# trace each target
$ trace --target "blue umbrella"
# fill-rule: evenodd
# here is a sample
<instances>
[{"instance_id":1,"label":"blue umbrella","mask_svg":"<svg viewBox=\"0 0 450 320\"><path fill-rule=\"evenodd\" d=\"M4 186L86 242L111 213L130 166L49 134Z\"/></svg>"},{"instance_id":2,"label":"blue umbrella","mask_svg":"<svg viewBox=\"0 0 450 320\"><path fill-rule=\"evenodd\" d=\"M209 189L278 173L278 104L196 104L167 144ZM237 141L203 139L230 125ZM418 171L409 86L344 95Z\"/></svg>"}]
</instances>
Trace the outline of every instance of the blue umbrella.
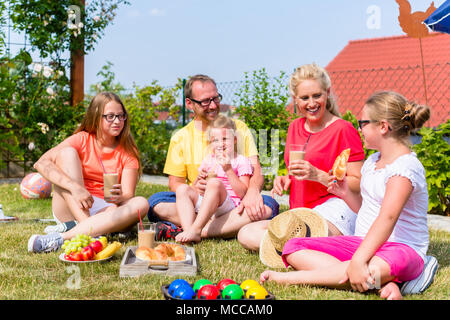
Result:
<instances>
[{"instance_id":1,"label":"blue umbrella","mask_svg":"<svg viewBox=\"0 0 450 320\"><path fill-rule=\"evenodd\" d=\"M448 0L445 2L430 15L424 22L431 30L436 31L448 33L450 34L450 0Z\"/></svg>"}]
</instances>

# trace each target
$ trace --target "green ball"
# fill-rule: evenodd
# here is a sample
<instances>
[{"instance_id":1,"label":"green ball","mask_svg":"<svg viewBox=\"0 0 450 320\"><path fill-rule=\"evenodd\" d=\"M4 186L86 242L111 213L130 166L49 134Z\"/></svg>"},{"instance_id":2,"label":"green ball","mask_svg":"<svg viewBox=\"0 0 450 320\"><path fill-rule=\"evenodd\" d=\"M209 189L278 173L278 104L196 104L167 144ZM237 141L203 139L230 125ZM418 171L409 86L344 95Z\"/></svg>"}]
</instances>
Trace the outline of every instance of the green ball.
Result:
<instances>
[{"instance_id":1,"label":"green ball","mask_svg":"<svg viewBox=\"0 0 450 320\"><path fill-rule=\"evenodd\" d=\"M199 289L205 285L210 284L212 284L212 282L206 279L201 279L197 281L196 281L194 285L193 284L193 288L194 292L198 292Z\"/></svg>"},{"instance_id":2,"label":"green ball","mask_svg":"<svg viewBox=\"0 0 450 320\"><path fill-rule=\"evenodd\" d=\"M224 299L233 300L237 300L242 298L244 294L244 293L241 287L237 284L230 284L223 289L222 294L222 298Z\"/></svg>"}]
</instances>

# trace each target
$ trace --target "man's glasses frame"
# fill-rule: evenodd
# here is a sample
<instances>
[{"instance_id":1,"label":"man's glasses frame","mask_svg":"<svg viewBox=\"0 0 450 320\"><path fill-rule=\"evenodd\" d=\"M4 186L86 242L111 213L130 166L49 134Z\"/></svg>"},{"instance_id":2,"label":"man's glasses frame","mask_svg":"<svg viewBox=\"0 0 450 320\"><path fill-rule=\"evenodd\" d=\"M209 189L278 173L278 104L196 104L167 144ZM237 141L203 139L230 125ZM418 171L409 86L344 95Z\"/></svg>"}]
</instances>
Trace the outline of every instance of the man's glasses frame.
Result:
<instances>
[{"instance_id":1,"label":"man's glasses frame","mask_svg":"<svg viewBox=\"0 0 450 320\"><path fill-rule=\"evenodd\" d=\"M215 97L214 97L207 99L201 100L201 101L193 99L194 98L187 98L194 102L200 105L205 108L209 106L213 100L215 104L219 104L223 98L221 94L219 94Z\"/></svg>"}]
</instances>

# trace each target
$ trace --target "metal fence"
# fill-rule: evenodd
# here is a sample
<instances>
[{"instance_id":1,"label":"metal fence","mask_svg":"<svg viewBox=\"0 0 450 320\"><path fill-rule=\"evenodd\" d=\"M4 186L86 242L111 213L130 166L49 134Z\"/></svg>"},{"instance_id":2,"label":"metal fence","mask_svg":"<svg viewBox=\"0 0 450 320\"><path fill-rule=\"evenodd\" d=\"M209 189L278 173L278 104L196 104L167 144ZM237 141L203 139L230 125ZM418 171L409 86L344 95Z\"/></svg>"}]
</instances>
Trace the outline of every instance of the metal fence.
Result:
<instances>
[{"instance_id":1,"label":"metal fence","mask_svg":"<svg viewBox=\"0 0 450 320\"><path fill-rule=\"evenodd\" d=\"M378 91L388 90L395 91L405 96L408 100L427 105L431 108L431 118L424 126L431 127L436 127L450 118L450 62L438 64L427 65L424 70L419 66L342 71L333 71L329 72L332 83L332 92L337 101L342 114L349 110L357 117L360 117L364 104L371 94ZM225 112L236 107L239 102L238 94L246 81L221 82L217 83L218 90L223 96L223 108ZM182 107L183 94L181 89L176 102ZM290 75L286 75L283 80L286 87L286 95L288 95L287 89ZM298 112L291 104L286 107L292 112ZM276 78L271 78L268 82L274 82Z\"/></svg>"}]
</instances>

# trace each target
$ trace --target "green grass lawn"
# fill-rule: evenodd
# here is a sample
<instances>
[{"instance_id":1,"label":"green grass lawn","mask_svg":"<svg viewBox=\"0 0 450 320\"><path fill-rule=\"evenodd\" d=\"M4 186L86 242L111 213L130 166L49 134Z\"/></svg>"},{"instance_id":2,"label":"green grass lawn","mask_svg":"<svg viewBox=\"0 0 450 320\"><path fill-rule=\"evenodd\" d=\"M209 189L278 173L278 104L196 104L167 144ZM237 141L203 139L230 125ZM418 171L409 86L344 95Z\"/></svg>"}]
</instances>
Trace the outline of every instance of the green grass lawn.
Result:
<instances>
[{"instance_id":1,"label":"green grass lawn","mask_svg":"<svg viewBox=\"0 0 450 320\"><path fill-rule=\"evenodd\" d=\"M21 197L18 184L2 184L0 188L0 202L6 215L19 217L20 221L11 223L0 223L0 299L152 299L164 299L160 286L169 283L177 278L157 275L147 275L136 278L119 278L119 267L126 248L137 244L137 239L128 240L114 257L106 263L94 263L73 265L62 262L57 258L62 251L43 254L27 253L27 241L32 234L42 234L47 223L39 222L34 219L52 218L51 209L51 200L26 200ZM248 279L258 280L260 273L267 268L259 261L258 255L243 249L235 239L221 240L211 239L194 245L200 267L196 276L184 277L189 283L205 277L214 283L224 278L231 278L238 282ZM430 234L431 238L430 253L438 258L440 266L434 281L430 288L422 295L405 296L405 299L449 300L450 252L450 233L432 230ZM304 299L365 300L380 299L375 293L361 293L305 286L285 286L272 283L263 285L279 299L291 300ZM136 194L148 197L155 192L167 190L166 187L140 183ZM75 290L73 280L79 274L80 288Z\"/></svg>"}]
</instances>

